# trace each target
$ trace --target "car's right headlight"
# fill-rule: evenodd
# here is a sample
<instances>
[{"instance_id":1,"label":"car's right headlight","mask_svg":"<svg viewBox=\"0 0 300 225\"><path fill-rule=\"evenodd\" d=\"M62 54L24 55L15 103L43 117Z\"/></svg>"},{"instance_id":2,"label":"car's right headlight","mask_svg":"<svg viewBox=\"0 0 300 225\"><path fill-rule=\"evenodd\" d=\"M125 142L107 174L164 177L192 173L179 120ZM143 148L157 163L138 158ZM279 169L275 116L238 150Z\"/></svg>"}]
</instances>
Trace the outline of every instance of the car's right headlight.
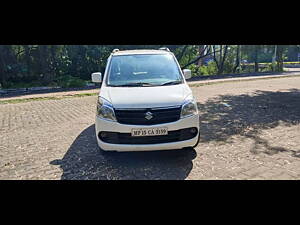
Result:
<instances>
[{"instance_id":1,"label":"car's right headlight","mask_svg":"<svg viewBox=\"0 0 300 225\"><path fill-rule=\"evenodd\" d=\"M191 99L187 101L183 104L181 112L181 118L185 118L190 116L197 115L198 113L197 104L194 99Z\"/></svg>"},{"instance_id":2,"label":"car's right headlight","mask_svg":"<svg viewBox=\"0 0 300 225\"><path fill-rule=\"evenodd\" d=\"M104 99L100 97L98 98L97 109L97 116L103 119L104 119L112 121L117 121L115 115L114 110L111 103Z\"/></svg>"}]
</instances>

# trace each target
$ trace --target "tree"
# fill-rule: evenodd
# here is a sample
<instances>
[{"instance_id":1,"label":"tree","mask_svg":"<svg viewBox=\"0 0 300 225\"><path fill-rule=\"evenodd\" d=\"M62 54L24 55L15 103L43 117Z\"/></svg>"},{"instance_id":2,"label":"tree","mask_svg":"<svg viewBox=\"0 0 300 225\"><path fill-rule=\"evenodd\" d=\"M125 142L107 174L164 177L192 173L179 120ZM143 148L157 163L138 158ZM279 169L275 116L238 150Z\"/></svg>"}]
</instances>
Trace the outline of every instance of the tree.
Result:
<instances>
[{"instance_id":1,"label":"tree","mask_svg":"<svg viewBox=\"0 0 300 225\"><path fill-rule=\"evenodd\" d=\"M104 72L107 60L113 49L117 48L121 50L132 49L157 49L161 47L168 47L176 56L180 64L182 69L189 68L193 70L196 74L204 68L206 58L212 58L214 62L210 66L211 73L216 73L220 74L241 72L241 59L245 59L255 64L254 71L259 72L259 62L272 62L272 58L275 52L276 64L275 62L274 71L283 71L283 60L297 61L297 55L300 51L300 45L199 45L0 45L0 83L2 88L14 86L12 84L44 85L55 84L62 79L73 78L86 80L90 80L90 73L97 71Z\"/></svg>"},{"instance_id":2,"label":"tree","mask_svg":"<svg viewBox=\"0 0 300 225\"><path fill-rule=\"evenodd\" d=\"M237 45L236 52L235 66L233 70L233 73L240 72L241 70L241 45Z\"/></svg>"},{"instance_id":3,"label":"tree","mask_svg":"<svg viewBox=\"0 0 300 225\"><path fill-rule=\"evenodd\" d=\"M283 64L287 50L289 46L287 45L277 45L277 71L281 71L279 72L283 71Z\"/></svg>"},{"instance_id":4,"label":"tree","mask_svg":"<svg viewBox=\"0 0 300 225\"><path fill-rule=\"evenodd\" d=\"M13 52L13 46L11 45L1 45L0 48L0 76L1 86L4 87L5 87L8 80L8 77L13 74L13 70L17 65L16 55Z\"/></svg>"},{"instance_id":5,"label":"tree","mask_svg":"<svg viewBox=\"0 0 300 225\"><path fill-rule=\"evenodd\" d=\"M3 45L0 45L0 54L1 52L0 57L0 87L5 87L6 83L6 75L5 77L6 73L5 68L6 64L4 60L4 55L3 53L4 49Z\"/></svg>"},{"instance_id":6,"label":"tree","mask_svg":"<svg viewBox=\"0 0 300 225\"><path fill-rule=\"evenodd\" d=\"M224 68L224 64L227 56L228 50L229 45L213 45L213 57L217 67L218 71L217 73L219 74L223 74ZM217 53L217 49L219 50Z\"/></svg>"}]
</instances>

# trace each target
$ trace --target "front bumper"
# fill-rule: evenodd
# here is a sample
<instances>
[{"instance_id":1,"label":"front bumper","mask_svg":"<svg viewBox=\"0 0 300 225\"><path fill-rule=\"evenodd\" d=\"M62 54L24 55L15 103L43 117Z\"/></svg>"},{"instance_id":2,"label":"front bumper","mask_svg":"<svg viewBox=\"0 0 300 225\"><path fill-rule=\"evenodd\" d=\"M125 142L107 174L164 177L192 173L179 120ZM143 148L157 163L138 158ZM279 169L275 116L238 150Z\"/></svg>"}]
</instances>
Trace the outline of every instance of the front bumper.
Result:
<instances>
[{"instance_id":1,"label":"front bumper","mask_svg":"<svg viewBox=\"0 0 300 225\"><path fill-rule=\"evenodd\" d=\"M99 132L103 131L125 133L130 133L132 128L149 128L164 127L168 127L168 131L173 131L188 128L197 127L199 131L199 115L197 115L181 119L175 122L155 125L148 126L140 125L127 125L109 121L96 117L96 122L95 124L97 141L100 148L106 151L145 151L164 150L181 149L187 147L191 147L195 146L198 142L199 138L199 132L194 138L184 141L174 142L155 144L133 144L135 145L127 144L114 144L106 143L100 140L98 136Z\"/></svg>"}]
</instances>

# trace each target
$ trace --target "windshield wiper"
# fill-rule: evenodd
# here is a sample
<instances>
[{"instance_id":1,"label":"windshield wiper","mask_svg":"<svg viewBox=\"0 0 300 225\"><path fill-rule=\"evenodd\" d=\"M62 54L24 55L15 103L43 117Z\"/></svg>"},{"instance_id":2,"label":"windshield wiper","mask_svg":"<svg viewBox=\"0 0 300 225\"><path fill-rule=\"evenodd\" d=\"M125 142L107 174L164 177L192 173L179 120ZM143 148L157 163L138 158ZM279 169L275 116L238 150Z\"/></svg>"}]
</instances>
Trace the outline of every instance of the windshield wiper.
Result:
<instances>
[{"instance_id":1,"label":"windshield wiper","mask_svg":"<svg viewBox=\"0 0 300 225\"><path fill-rule=\"evenodd\" d=\"M150 86L154 86L150 83L143 82L139 82L137 83L130 83L119 85L112 85L110 86L119 87L139 87Z\"/></svg>"},{"instance_id":2,"label":"windshield wiper","mask_svg":"<svg viewBox=\"0 0 300 225\"><path fill-rule=\"evenodd\" d=\"M179 80L175 80L177 81L172 81L162 84L161 86L173 85L180 84L183 82Z\"/></svg>"}]
</instances>

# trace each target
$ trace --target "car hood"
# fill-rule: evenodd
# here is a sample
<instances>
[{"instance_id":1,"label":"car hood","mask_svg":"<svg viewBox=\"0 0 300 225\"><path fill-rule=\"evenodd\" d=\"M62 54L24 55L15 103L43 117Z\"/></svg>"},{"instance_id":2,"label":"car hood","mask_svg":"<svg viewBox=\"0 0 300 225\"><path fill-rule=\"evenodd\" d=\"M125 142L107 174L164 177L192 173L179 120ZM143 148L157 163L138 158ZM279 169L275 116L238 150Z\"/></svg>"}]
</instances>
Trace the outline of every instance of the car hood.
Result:
<instances>
[{"instance_id":1,"label":"car hood","mask_svg":"<svg viewBox=\"0 0 300 225\"><path fill-rule=\"evenodd\" d=\"M183 83L185 84L167 86L147 87L106 87L101 88L100 96L104 98L112 103L114 108L145 108L166 107L170 106L181 105L187 96L193 94L187 84Z\"/></svg>"}]
</instances>

